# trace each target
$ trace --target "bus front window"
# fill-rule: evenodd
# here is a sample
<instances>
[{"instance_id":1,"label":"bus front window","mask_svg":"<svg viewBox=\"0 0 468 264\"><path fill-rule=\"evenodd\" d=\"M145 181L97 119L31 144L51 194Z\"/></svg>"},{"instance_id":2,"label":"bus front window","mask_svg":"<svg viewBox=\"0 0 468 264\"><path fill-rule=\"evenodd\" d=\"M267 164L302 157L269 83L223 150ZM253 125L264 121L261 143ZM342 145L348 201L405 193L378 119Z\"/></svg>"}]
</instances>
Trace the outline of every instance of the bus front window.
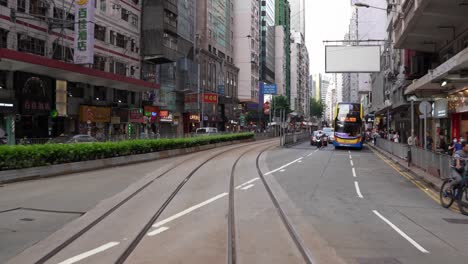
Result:
<instances>
[{"instance_id":1,"label":"bus front window","mask_svg":"<svg viewBox=\"0 0 468 264\"><path fill-rule=\"evenodd\" d=\"M361 135L361 125L358 123L353 123L341 122L336 126L335 131L336 135L341 138L353 138L360 137Z\"/></svg>"}]
</instances>

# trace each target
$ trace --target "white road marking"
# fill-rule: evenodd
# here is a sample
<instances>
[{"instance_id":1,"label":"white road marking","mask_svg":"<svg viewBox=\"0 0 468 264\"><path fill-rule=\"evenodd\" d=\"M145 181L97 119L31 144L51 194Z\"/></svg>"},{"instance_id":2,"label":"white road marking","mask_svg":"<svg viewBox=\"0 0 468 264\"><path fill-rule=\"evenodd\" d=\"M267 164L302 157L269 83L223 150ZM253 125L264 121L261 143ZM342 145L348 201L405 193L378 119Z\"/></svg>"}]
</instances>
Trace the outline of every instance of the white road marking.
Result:
<instances>
[{"instance_id":1,"label":"white road marking","mask_svg":"<svg viewBox=\"0 0 468 264\"><path fill-rule=\"evenodd\" d=\"M163 232L169 229L168 227L161 227L157 229L152 231L147 234L149 236L154 236Z\"/></svg>"},{"instance_id":2,"label":"white road marking","mask_svg":"<svg viewBox=\"0 0 468 264\"><path fill-rule=\"evenodd\" d=\"M318 149L313 152L318 152L320 150Z\"/></svg>"},{"instance_id":3,"label":"white road marking","mask_svg":"<svg viewBox=\"0 0 468 264\"><path fill-rule=\"evenodd\" d=\"M351 166L354 166L353 161L351 159L350 162Z\"/></svg>"},{"instance_id":4,"label":"white road marking","mask_svg":"<svg viewBox=\"0 0 468 264\"><path fill-rule=\"evenodd\" d=\"M349 155L351 153L349 149L348 151Z\"/></svg>"},{"instance_id":5,"label":"white road marking","mask_svg":"<svg viewBox=\"0 0 468 264\"><path fill-rule=\"evenodd\" d=\"M251 184L246 186L240 189L244 190L247 190L253 187L254 185L255 184Z\"/></svg>"},{"instance_id":6,"label":"white road marking","mask_svg":"<svg viewBox=\"0 0 468 264\"><path fill-rule=\"evenodd\" d=\"M102 252L115 246L121 243L119 242L110 242L94 249L75 256L59 263L60 264L72 264L89 257L98 253Z\"/></svg>"},{"instance_id":7,"label":"white road marking","mask_svg":"<svg viewBox=\"0 0 468 264\"><path fill-rule=\"evenodd\" d=\"M356 191L357 193L359 198L363 198L363 197L360 190L359 185L357 181L355 181L355 185Z\"/></svg>"},{"instance_id":8,"label":"white road marking","mask_svg":"<svg viewBox=\"0 0 468 264\"><path fill-rule=\"evenodd\" d=\"M373 210L374 215L375 214L385 222L391 227L404 238L420 251L423 253L431 253L428 251L420 245L405 233L387 219L383 216L376 210Z\"/></svg>"},{"instance_id":9,"label":"white road marking","mask_svg":"<svg viewBox=\"0 0 468 264\"><path fill-rule=\"evenodd\" d=\"M350 155L349 154L349 159L352 160L352 156Z\"/></svg>"},{"instance_id":10,"label":"white road marking","mask_svg":"<svg viewBox=\"0 0 468 264\"><path fill-rule=\"evenodd\" d=\"M306 156L309 157L314 153L311 153Z\"/></svg>"},{"instance_id":11,"label":"white road marking","mask_svg":"<svg viewBox=\"0 0 468 264\"><path fill-rule=\"evenodd\" d=\"M281 169L283 170L280 170L280 172L285 172L285 169Z\"/></svg>"},{"instance_id":12,"label":"white road marking","mask_svg":"<svg viewBox=\"0 0 468 264\"><path fill-rule=\"evenodd\" d=\"M302 160L299 160L298 163L302 163Z\"/></svg>"},{"instance_id":13,"label":"white road marking","mask_svg":"<svg viewBox=\"0 0 468 264\"><path fill-rule=\"evenodd\" d=\"M357 177L356 172L354 166L352 169L353 177L357 178L355 177Z\"/></svg>"},{"instance_id":14,"label":"white road marking","mask_svg":"<svg viewBox=\"0 0 468 264\"><path fill-rule=\"evenodd\" d=\"M272 171L265 173L264 176L266 176L276 172L289 166L292 164L293 164L303 159L304 158L299 158L291 162L276 169Z\"/></svg>"},{"instance_id":15,"label":"white road marking","mask_svg":"<svg viewBox=\"0 0 468 264\"><path fill-rule=\"evenodd\" d=\"M211 203L215 201L228 195L228 193L222 193L210 199L198 204L191 207L185 210L174 215L156 223L152 226L156 228L164 225L189 213L193 211Z\"/></svg>"},{"instance_id":16,"label":"white road marking","mask_svg":"<svg viewBox=\"0 0 468 264\"><path fill-rule=\"evenodd\" d=\"M234 189L239 189L246 185L247 185L260 179L258 176L257 178L255 178L239 185Z\"/></svg>"}]
</instances>

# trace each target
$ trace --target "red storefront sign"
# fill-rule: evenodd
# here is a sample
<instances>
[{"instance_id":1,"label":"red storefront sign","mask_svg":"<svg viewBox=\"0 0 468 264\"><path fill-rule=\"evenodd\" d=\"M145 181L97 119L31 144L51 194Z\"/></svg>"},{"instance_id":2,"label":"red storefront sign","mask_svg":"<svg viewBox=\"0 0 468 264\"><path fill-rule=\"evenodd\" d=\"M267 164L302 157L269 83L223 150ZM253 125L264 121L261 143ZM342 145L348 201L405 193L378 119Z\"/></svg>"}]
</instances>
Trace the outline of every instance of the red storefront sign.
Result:
<instances>
[{"instance_id":1,"label":"red storefront sign","mask_svg":"<svg viewBox=\"0 0 468 264\"><path fill-rule=\"evenodd\" d=\"M129 123L143 123L143 110L140 108L135 108L133 109L129 109Z\"/></svg>"},{"instance_id":2,"label":"red storefront sign","mask_svg":"<svg viewBox=\"0 0 468 264\"><path fill-rule=\"evenodd\" d=\"M204 93L203 96L203 102L206 103L218 103L218 95L214 93Z\"/></svg>"}]
</instances>

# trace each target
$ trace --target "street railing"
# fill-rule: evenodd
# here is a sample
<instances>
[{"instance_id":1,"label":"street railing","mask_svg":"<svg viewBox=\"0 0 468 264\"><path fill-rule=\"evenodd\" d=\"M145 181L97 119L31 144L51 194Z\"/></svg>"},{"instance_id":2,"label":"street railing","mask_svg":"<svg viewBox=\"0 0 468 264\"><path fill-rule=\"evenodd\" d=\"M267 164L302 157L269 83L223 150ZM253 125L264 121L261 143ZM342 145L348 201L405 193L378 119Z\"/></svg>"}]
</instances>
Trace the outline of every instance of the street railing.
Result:
<instances>
[{"instance_id":1,"label":"street railing","mask_svg":"<svg viewBox=\"0 0 468 264\"><path fill-rule=\"evenodd\" d=\"M451 171L451 165L452 157L448 155L431 151L414 146L410 146L405 144L397 143L381 138L377 138L376 146L381 149L399 158L406 160L410 166L414 166L419 168L423 170L427 173L439 178L444 179L449 178Z\"/></svg>"},{"instance_id":2,"label":"street railing","mask_svg":"<svg viewBox=\"0 0 468 264\"><path fill-rule=\"evenodd\" d=\"M286 134L284 136L283 145L286 146L310 140L310 133L308 132L298 132L294 133Z\"/></svg>"}]
</instances>

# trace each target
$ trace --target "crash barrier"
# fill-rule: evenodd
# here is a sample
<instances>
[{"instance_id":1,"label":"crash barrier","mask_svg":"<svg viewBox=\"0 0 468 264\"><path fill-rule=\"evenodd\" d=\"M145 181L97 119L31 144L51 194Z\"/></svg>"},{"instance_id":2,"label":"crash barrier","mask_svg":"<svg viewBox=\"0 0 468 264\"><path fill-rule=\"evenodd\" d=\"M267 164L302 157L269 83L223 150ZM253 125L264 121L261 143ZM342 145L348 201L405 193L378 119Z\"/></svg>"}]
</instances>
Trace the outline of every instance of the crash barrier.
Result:
<instances>
[{"instance_id":1,"label":"crash barrier","mask_svg":"<svg viewBox=\"0 0 468 264\"><path fill-rule=\"evenodd\" d=\"M308 132L298 132L300 133L295 133L285 134L283 137L282 145L285 146L287 146L302 142L309 140L310 140L310 133Z\"/></svg>"},{"instance_id":2,"label":"crash barrier","mask_svg":"<svg viewBox=\"0 0 468 264\"><path fill-rule=\"evenodd\" d=\"M377 138L376 146L381 149L399 158L403 159L407 161L409 166L414 166L419 168L423 170L427 173L438 178L445 179L449 177L451 172L451 163L452 157L448 155L434 152L417 147L399 143L397 143L381 138Z\"/></svg>"}]
</instances>

